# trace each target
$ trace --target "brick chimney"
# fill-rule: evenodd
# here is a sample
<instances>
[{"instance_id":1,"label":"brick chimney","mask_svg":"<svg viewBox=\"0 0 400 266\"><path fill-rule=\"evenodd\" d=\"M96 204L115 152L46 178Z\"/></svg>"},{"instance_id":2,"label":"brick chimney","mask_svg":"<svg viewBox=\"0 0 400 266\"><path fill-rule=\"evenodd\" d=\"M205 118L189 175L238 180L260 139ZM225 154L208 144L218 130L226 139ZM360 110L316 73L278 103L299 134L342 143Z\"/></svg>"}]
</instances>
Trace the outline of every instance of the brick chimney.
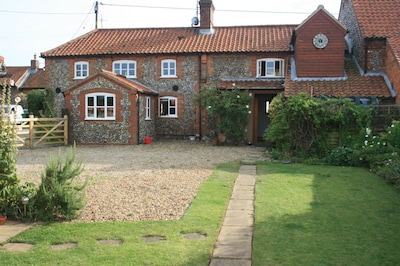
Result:
<instances>
[{"instance_id":1,"label":"brick chimney","mask_svg":"<svg viewBox=\"0 0 400 266\"><path fill-rule=\"evenodd\" d=\"M34 58L35 59L31 60L31 67L30 71L34 73L37 72L38 68L39 70L39 60L37 58L36 54L34 54Z\"/></svg>"},{"instance_id":2,"label":"brick chimney","mask_svg":"<svg viewBox=\"0 0 400 266\"><path fill-rule=\"evenodd\" d=\"M212 2L212 0L201 0L199 1L200 9L200 22L199 33L202 34L212 34L216 31L213 29L214 25L214 14L215 8Z\"/></svg>"}]
</instances>

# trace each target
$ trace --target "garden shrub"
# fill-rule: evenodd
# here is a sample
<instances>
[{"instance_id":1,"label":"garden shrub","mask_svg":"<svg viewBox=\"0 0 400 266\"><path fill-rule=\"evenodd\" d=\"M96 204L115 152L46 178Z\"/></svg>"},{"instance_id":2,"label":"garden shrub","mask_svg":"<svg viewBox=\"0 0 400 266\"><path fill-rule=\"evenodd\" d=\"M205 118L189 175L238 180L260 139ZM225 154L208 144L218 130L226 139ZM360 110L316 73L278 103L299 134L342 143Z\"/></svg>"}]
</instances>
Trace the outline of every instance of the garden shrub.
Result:
<instances>
[{"instance_id":1,"label":"garden shrub","mask_svg":"<svg viewBox=\"0 0 400 266\"><path fill-rule=\"evenodd\" d=\"M50 89L45 89L47 90L33 90L28 93L27 97L27 101L29 112L33 113L34 116L39 117L55 117L54 108L55 97L55 93L54 91Z\"/></svg>"},{"instance_id":2,"label":"garden shrub","mask_svg":"<svg viewBox=\"0 0 400 266\"><path fill-rule=\"evenodd\" d=\"M78 211L84 207L84 195L83 190L86 184L80 184L75 180L83 170L83 166L81 162L75 162L75 146L67 151L64 165L61 161L62 157L60 153L57 158L51 156L46 166L45 172L41 177L41 182L38 191L34 200L34 204L37 211L37 218L43 221L70 220L78 217Z\"/></svg>"},{"instance_id":3,"label":"garden shrub","mask_svg":"<svg viewBox=\"0 0 400 266\"><path fill-rule=\"evenodd\" d=\"M332 150L330 154L323 159L323 162L329 164L329 165L342 166L359 166L362 164L362 160L360 160L359 153L357 149L355 149L348 147L339 147L333 150Z\"/></svg>"},{"instance_id":4,"label":"garden shrub","mask_svg":"<svg viewBox=\"0 0 400 266\"><path fill-rule=\"evenodd\" d=\"M293 96L287 97L281 93L272 100L269 111L271 123L265 132L264 138L275 145L276 148L282 152L295 156L305 157L314 156L322 158L329 154L331 149L327 141L330 133L338 131L340 140L338 142L343 143L345 138L349 135L351 126L355 127L356 134L369 125L371 118L371 110L367 109L362 106L357 106L348 99L341 99L315 98L303 93Z\"/></svg>"},{"instance_id":5,"label":"garden shrub","mask_svg":"<svg viewBox=\"0 0 400 266\"><path fill-rule=\"evenodd\" d=\"M249 114L249 107L251 99L247 91L241 91L237 88L219 90L213 87L203 88L203 92L198 95L198 99L203 109L206 109L211 122L216 124L211 126L216 132L214 133L224 133L230 141L234 143L239 143L245 141L245 130Z\"/></svg>"},{"instance_id":6,"label":"garden shrub","mask_svg":"<svg viewBox=\"0 0 400 266\"><path fill-rule=\"evenodd\" d=\"M367 129L366 131L365 138L361 145L359 145L360 154L360 158L365 161L365 162L370 169L389 183L399 188L400 188L400 121L393 121L392 125L387 128L385 133L378 136L371 135L371 130Z\"/></svg>"}]
</instances>

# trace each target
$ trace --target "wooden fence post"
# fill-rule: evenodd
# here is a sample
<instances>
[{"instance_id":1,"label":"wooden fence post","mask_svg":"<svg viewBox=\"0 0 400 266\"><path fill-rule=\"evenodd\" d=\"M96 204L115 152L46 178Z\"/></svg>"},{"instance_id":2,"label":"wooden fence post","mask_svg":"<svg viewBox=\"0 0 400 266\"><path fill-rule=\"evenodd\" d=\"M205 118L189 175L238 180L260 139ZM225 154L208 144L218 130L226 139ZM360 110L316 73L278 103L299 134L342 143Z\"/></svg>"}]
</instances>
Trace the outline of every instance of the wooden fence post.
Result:
<instances>
[{"instance_id":1,"label":"wooden fence post","mask_svg":"<svg viewBox=\"0 0 400 266\"><path fill-rule=\"evenodd\" d=\"M32 148L33 146L34 129L34 115L30 114L29 117L29 142L28 147Z\"/></svg>"},{"instance_id":2,"label":"wooden fence post","mask_svg":"<svg viewBox=\"0 0 400 266\"><path fill-rule=\"evenodd\" d=\"M64 120L65 118L64 123L64 145L68 145L68 116L66 115L64 115Z\"/></svg>"}]
</instances>

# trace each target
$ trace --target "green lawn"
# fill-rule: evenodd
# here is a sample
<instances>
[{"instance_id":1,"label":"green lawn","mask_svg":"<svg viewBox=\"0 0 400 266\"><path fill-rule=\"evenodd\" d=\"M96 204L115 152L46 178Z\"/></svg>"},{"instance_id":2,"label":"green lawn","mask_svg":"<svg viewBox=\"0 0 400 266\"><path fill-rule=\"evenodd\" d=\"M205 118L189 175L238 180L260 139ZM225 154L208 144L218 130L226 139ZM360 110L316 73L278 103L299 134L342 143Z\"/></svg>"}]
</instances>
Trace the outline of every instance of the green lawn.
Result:
<instances>
[{"instance_id":1,"label":"green lawn","mask_svg":"<svg viewBox=\"0 0 400 266\"><path fill-rule=\"evenodd\" d=\"M365 169L340 167L295 165L296 164L264 164L258 166L258 180L256 190L256 209L253 248L253 265L400 265L400 194L378 177Z\"/></svg>"},{"instance_id":2,"label":"green lawn","mask_svg":"<svg viewBox=\"0 0 400 266\"><path fill-rule=\"evenodd\" d=\"M364 169L358 168L263 163L257 165L256 206L253 246L253 265L398 265L400 261L400 193L384 183L382 179ZM225 164L219 166L210 178L205 182L183 218L177 221L90 223L59 223L36 227L12 238L11 242L25 242L34 244L33 248L26 252L7 252L0 249L1 265L208 265L212 250L220 228L234 181L238 175L239 164ZM76 242L78 246L53 252L51 244ZM123 244L119 246L97 244L97 239L115 239L122 240ZM197 233L208 234L205 238L190 240L182 238L183 233ZM158 242L143 242L143 236L163 236L165 240Z\"/></svg>"},{"instance_id":3,"label":"green lawn","mask_svg":"<svg viewBox=\"0 0 400 266\"><path fill-rule=\"evenodd\" d=\"M25 242L34 244L33 248L26 252L6 252L0 248L0 265L7 265L208 265L230 196L232 187L238 173L239 164L224 164L219 166L204 184L183 218L178 221L130 222L88 223L59 223L36 227L22 233L11 239L12 242ZM50 248L52 244L76 242L78 246L62 250L55 251ZM122 240L123 244L118 246L97 244L97 239L113 239ZM187 233L197 233L206 234L208 237L188 240L182 237ZM143 242L143 236L160 236L166 239L158 242Z\"/></svg>"}]
</instances>

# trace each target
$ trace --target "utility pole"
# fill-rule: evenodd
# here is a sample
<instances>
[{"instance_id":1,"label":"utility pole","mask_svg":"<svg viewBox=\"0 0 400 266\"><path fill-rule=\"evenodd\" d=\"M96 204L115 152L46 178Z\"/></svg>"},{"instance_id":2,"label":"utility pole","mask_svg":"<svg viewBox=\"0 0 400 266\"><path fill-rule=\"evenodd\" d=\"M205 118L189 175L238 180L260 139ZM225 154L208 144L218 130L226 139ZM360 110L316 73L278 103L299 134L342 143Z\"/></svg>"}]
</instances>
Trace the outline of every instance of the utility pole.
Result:
<instances>
[{"instance_id":1,"label":"utility pole","mask_svg":"<svg viewBox=\"0 0 400 266\"><path fill-rule=\"evenodd\" d=\"M94 9L95 15L95 29L98 29L98 1L96 1Z\"/></svg>"}]
</instances>

